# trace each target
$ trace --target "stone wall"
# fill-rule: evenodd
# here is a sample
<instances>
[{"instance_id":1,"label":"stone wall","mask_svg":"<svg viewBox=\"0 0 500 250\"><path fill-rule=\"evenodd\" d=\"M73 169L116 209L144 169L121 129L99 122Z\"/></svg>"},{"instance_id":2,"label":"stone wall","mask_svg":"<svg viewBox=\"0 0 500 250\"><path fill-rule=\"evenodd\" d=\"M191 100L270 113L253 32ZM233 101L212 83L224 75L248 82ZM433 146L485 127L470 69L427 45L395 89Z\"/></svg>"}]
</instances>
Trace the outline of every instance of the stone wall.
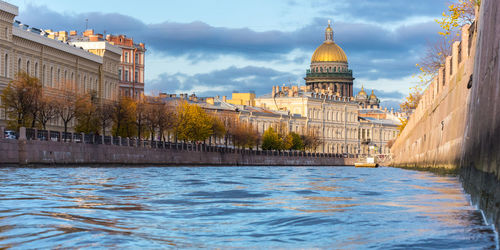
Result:
<instances>
[{"instance_id":1,"label":"stone wall","mask_svg":"<svg viewBox=\"0 0 500 250\"><path fill-rule=\"evenodd\" d=\"M408 167L418 166L422 168L429 167L456 168L460 162L461 153L469 95L468 85L474 68L474 63L476 32L476 24L463 26L461 40L453 44L452 56L447 58L445 66L440 69L438 74L426 90L416 110L410 117L407 125L395 142L391 149L393 160L391 164L395 166Z\"/></svg>"},{"instance_id":2,"label":"stone wall","mask_svg":"<svg viewBox=\"0 0 500 250\"><path fill-rule=\"evenodd\" d=\"M221 148L214 152L215 148L205 148L200 145L192 149L176 149L176 147L163 149L157 148L78 143L31 140L16 140L0 139L0 147L2 154L0 158L0 165L16 165L27 166L50 165L213 165L270 166L318 166L354 165L355 159L349 158L329 157L325 154L303 155L288 155L288 152L273 152L242 150L234 150Z\"/></svg>"},{"instance_id":3,"label":"stone wall","mask_svg":"<svg viewBox=\"0 0 500 250\"><path fill-rule=\"evenodd\" d=\"M424 97L416 111L411 117L407 126L392 147L393 159L392 165L408 167L435 167L458 168L465 190L471 195L471 199L484 211L487 219L495 225L497 229L500 228L500 62L500 0L482 0L478 20L470 27L464 27L461 44L453 44L453 56L446 61L446 66L439 71L439 75L425 92ZM465 44L469 44L470 50L466 51ZM437 84L444 81L445 87ZM456 48L461 48L458 54ZM465 59L459 62L459 58Z\"/></svg>"},{"instance_id":4,"label":"stone wall","mask_svg":"<svg viewBox=\"0 0 500 250\"><path fill-rule=\"evenodd\" d=\"M466 122L463 147L463 156L460 164L461 176L466 190L485 213L488 219L496 225L498 230L500 223L500 97L500 0L483 0L480 12L480 21L478 25L478 33L477 52L475 56L475 65Z\"/></svg>"}]
</instances>

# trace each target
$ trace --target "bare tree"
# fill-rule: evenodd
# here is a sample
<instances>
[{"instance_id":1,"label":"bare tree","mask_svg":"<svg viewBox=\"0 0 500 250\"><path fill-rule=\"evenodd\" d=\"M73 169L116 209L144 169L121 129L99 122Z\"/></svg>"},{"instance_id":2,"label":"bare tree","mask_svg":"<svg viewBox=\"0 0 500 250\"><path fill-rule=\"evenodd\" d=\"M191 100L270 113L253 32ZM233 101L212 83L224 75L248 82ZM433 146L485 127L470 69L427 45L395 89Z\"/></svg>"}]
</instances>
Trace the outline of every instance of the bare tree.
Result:
<instances>
[{"instance_id":1,"label":"bare tree","mask_svg":"<svg viewBox=\"0 0 500 250\"><path fill-rule=\"evenodd\" d=\"M49 97L45 95L44 95L39 99L38 104L38 111L35 118L42 126L42 127L45 131L46 127L46 124L53 119L58 115L57 108L57 101L53 97Z\"/></svg>"},{"instance_id":2,"label":"bare tree","mask_svg":"<svg viewBox=\"0 0 500 250\"><path fill-rule=\"evenodd\" d=\"M99 119L101 124L102 134L104 137L105 135L106 129L110 126L113 120L115 111L115 107L114 103L106 102L105 102L101 100L103 102L97 107L96 112L96 114Z\"/></svg>"},{"instance_id":3,"label":"bare tree","mask_svg":"<svg viewBox=\"0 0 500 250\"><path fill-rule=\"evenodd\" d=\"M64 125L64 132L66 135L68 128L68 124L75 118L76 114L76 106L77 100L82 97L80 97L76 96L73 92L67 91L65 93L55 99L55 108L57 116L61 119ZM66 136L64 136L64 141L66 141Z\"/></svg>"}]
</instances>

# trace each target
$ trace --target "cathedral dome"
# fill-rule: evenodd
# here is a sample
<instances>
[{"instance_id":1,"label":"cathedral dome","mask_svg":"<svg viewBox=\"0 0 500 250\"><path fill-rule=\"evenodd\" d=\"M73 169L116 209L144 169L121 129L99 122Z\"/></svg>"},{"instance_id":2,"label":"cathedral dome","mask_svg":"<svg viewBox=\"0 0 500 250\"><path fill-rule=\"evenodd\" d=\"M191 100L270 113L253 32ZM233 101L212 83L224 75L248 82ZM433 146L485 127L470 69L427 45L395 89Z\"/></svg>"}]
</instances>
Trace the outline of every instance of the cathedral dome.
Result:
<instances>
[{"instance_id":1,"label":"cathedral dome","mask_svg":"<svg viewBox=\"0 0 500 250\"><path fill-rule=\"evenodd\" d=\"M363 85L361 89L358 93L358 96L363 97L367 97L367 94L364 89L364 87Z\"/></svg>"},{"instance_id":2,"label":"cathedral dome","mask_svg":"<svg viewBox=\"0 0 500 250\"><path fill-rule=\"evenodd\" d=\"M325 31L325 39L324 43L317 48L313 54L311 59L311 63L318 62L336 62L347 63L347 58L344 52L333 40L333 30L329 24Z\"/></svg>"}]
</instances>

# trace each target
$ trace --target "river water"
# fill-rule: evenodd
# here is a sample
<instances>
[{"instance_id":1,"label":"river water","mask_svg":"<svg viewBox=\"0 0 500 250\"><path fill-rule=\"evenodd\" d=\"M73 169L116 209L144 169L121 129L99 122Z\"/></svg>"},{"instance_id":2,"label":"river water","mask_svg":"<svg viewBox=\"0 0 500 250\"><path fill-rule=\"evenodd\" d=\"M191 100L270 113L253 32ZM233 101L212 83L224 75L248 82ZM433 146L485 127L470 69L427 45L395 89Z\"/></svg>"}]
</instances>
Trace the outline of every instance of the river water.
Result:
<instances>
[{"instance_id":1,"label":"river water","mask_svg":"<svg viewBox=\"0 0 500 250\"><path fill-rule=\"evenodd\" d=\"M28 248L201 248L296 248L360 249L453 248L471 249L496 248L495 233L491 226L486 225L480 212L471 205L457 178L439 176L429 173L390 168L364 169L349 167L196 167L100 168L78 167L74 168L0 168L0 247Z\"/></svg>"}]
</instances>

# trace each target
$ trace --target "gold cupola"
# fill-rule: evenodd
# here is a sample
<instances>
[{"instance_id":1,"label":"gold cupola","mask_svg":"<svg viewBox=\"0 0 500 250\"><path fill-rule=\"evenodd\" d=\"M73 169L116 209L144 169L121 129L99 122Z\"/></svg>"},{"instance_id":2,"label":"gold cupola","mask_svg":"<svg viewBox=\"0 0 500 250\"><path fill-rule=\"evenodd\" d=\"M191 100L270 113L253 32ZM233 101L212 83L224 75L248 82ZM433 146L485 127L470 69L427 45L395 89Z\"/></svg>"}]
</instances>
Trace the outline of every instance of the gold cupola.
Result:
<instances>
[{"instance_id":1,"label":"gold cupola","mask_svg":"<svg viewBox=\"0 0 500 250\"><path fill-rule=\"evenodd\" d=\"M347 58L343 50L334 42L333 35L333 30L330 25L330 20L328 26L325 31L325 41L317 48L313 54L311 59L311 63L320 62L336 62L347 63Z\"/></svg>"}]
</instances>

